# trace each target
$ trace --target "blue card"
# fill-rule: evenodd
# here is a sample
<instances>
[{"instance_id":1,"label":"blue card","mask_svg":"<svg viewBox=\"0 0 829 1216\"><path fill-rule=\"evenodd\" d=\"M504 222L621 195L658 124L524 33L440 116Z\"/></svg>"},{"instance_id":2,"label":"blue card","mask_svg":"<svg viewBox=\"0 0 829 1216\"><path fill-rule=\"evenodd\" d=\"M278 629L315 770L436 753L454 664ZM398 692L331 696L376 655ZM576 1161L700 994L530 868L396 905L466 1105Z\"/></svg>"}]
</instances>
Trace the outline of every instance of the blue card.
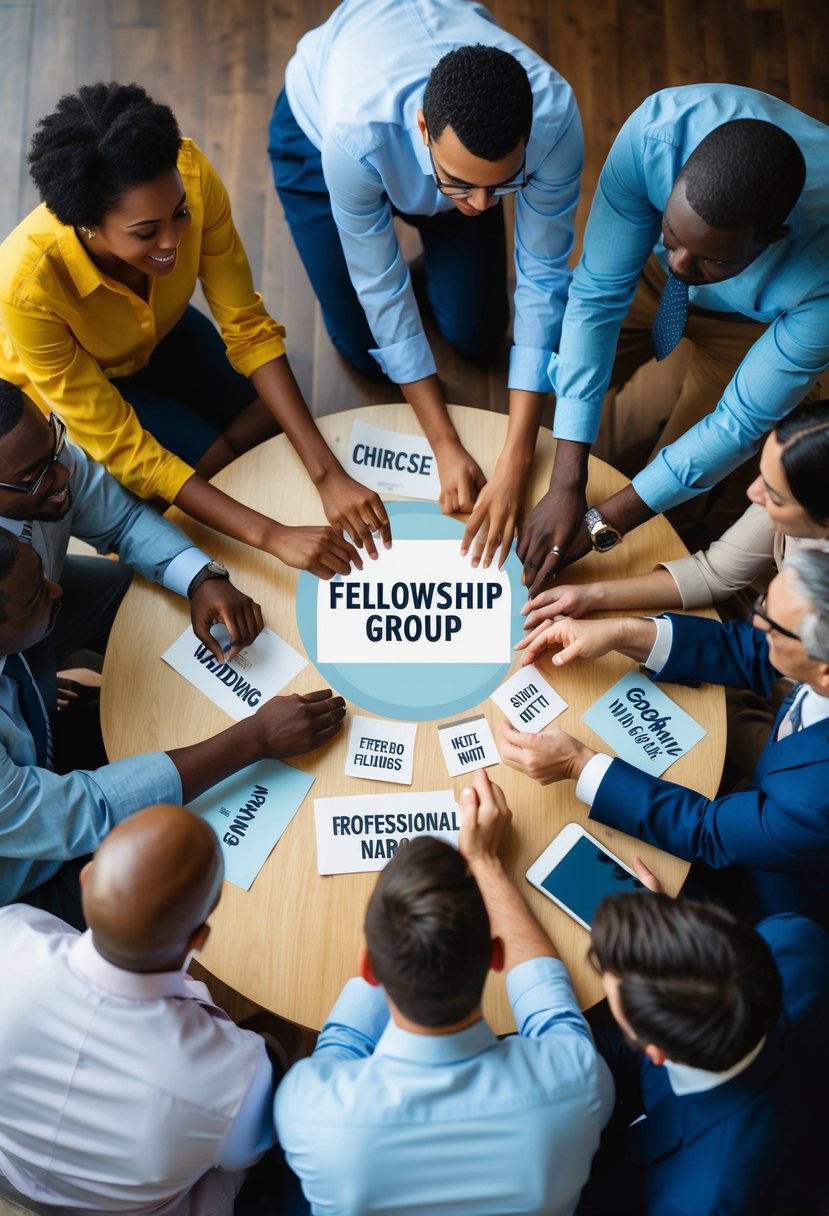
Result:
<instances>
[{"instance_id":1,"label":"blue card","mask_svg":"<svg viewBox=\"0 0 829 1216\"><path fill-rule=\"evenodd\" d=\"M621 758L642 770L658 776L702 739L707 732L695 720L678 706L661 688L640 672L630 672L604 693L582 717L583 721L595 731Z\"/></svg>"},{"instance_id":2,"label":"blue card","mask_svg":"<svg viewBox=\"0 0 829 1216\"><path fill-rule=\"evenodd\" d=\"M219 837L224 858L226 880L247 891L296 812L314 781L313 775L295 769L277 760L262 760L244 769L215 786L189 804L187 808L206 820Z\"/></svg>"}]
</instances>

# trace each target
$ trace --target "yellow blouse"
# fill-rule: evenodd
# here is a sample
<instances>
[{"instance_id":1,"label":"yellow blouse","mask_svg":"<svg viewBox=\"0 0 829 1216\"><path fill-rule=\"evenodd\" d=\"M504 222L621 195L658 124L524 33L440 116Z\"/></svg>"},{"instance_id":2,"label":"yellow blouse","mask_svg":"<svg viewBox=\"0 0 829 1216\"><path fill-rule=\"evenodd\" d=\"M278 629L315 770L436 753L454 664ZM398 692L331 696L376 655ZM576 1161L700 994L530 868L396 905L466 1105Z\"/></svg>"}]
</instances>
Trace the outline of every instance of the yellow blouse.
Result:
<instances>
[{"instance_id":1,"label":"yellow blouse","mask_svg":"<svg viewBox=\"0 0 829 1216\"><path fill-rule=\"evenodd\" d=\"M154 348L182 316L199 279L234 368L246 376L284 352L284 329L269 316L255 287L245 252L233 223L229 200L221 179L194 142L184 139L177 159L192 220L182 237L174 270L166 277L149 277L147 302L97 269L71 227L62 226L43 204L34 209L0 245L0 376L19 385L44 411L55 410L65 422L72 437L126 486L142 497L159 496L172 502L194 470L144 431L132 408L109 381L145 367Z\"/></svg>"}]
</instances>

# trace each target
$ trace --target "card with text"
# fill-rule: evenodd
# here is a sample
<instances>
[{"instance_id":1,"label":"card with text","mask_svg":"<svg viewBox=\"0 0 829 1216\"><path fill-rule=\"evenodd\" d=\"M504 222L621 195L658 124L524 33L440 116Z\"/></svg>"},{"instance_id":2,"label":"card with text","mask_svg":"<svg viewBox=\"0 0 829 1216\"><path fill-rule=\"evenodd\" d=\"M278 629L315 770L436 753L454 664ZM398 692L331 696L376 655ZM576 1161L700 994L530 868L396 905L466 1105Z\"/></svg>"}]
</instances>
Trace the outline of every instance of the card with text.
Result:
<instances>
[{"instance_id":1,"label":"card with text","mask_svg":"<svg viewBox=\"0 0 829 1216\"><path fill-rule=\"evenodd\" d=\"M702 739L707 732L657 685L637 671L629 673L604 693L582 717L583 721L593 729L620 757L642 770L658 776Z\"/></svg>"},{"instance_id":2,"label":"card with text","mask_svg":"<svg viewBox=\"0 0 829 1216\"><path fill-rule=\"evenodd\" d=\"M361 420L355 420L349 442L346 468L350 475L363 484L381 493L391 492L408 497L436 501L440 498L440 484L436 460L428 440L424 437L384 430Z\"/></svg>"},{"instance_id":3,"label":"card with text","mask_svg":"<svg viewBox=\"0 0 829 1216\"><path fill-rule=\"evenodd\" d=\"M253 714L259 706L281 691L306 666L307 660L274 632L265 627L251 645L242 650L229 662L219 663L207 648L189 627L162 655L162 659L177 671L231 717L240 720Z\"/></svg>"},{"instance_id":4,"label":"card with text","mask_svg":"<svg viewBox=\"0 0 829 1216\"><path fill-rule=\"evenodd\" d=\"M512 725L518 730L530 733L536 733L562 713L568 705L533 665L528 665L514 674L491 695L491 699L501 708Z\"/></svg>"},{"instance_id":5,"label":"card with text","mask_svg":"<svg viewBox=\"0 0 829 1216\"><path fill-rule=\"evenodd\" d=\"M345 775L380 781L387 781L408 785L412 783L414 748L417 724L369 718L357 714L352 720L345 771Z\"/></svg>"},{"instance_id":6,"label":"card with text","mask_svg":"<svg viewBox=\"0 0 829 1216\"><path fill-rule=\"evenodd\" d=\"M417 836L430 835L444 839L456 847L460 825L459 810L452 790L429 792L413 792L314 799L315 810L318 871L320 875L367 872L381 870L402 844Z\"/></svg>"},{"instance_id":7,"label":"card with text","mask_svg":"<svg viewBox=\"0 0 829 1216\"><path fill-rule=\"evenodd\" d=\"M487 719L482 714L467 718L444 724L438 727L438 736L450 776L456 776L500 763L500 756Z\"/></svg>"}]
</instances>

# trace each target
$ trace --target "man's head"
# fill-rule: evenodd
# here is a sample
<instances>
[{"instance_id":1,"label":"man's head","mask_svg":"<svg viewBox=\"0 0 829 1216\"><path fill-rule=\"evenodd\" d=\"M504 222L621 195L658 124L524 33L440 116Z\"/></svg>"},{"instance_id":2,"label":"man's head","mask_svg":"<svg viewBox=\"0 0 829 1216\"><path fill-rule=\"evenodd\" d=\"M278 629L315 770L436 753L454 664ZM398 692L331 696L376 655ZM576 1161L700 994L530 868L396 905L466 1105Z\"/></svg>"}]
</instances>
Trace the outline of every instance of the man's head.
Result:
<instances>
[{"instance_id":1,"label":"man's head","mask_svg":"<svg viewBox=\"0 0 829 1216\"><path fill-rule=\"evenodd\" d=\"M753 618L754 625L766 633L770 660L774 667L786 676L808 684L822 696L829 696L829 552L805 545L791 546L780 572L770 585L767 594L755 607Z\"/></svg>"},{"instance_id":2,"label":"man's head","mask_svg":"<svg viewBox=\"0 0 829 1216\"><path fill-rule=\"evenodd\" d=\"M492 191L516 192L526 180L523 174L524 159L532 123L533 96L526 70L511 54L494 47L479 45L461 47L445 55L431 72L417 118L422 137L429 148L437 187L450 196L463 214L476 215L497 203L499 196Z\"/></svg>"},{"instance_id":3,"label":"man's head","mask_svg":"<svg viewBox=\"0 0 829 1216\"><path fill-rule=\"evenodd\" d=\"M805 161L796 143L784 130L769 122L753 119L741 119L722 124L707 135L687 160L675 182L663 216L663 239L671 272L687 283L718 283L741 273L772 244L789 232L785 222L796 203L805 182Z\"/></svg>"},{"instance_id":4,"label":"man's head","mask_svg":"<svg viewBox=\"0 0 829 1216\"><path fill-rule=\"evenodd\" d=\"M206 920L218 902L223 874L223 860L217 837L206 822L180 806L163 804L144 809L120 824L108 836L82 874L82 898L84 914L98 953L118 967L138 972L179 970L190 950L203 947L209 932Z\"/></svg>"},{"instance_id":5,"label":"man's head","mask_svg":"<svg viewBox=\"0 0 829 1216\"><path fill-rule=\"evenodd\" d=\"M48 420L18 386L0 378L0 516L8 519L53 521L64 517L71 503L70 479L71 465L60 460L65 440L65 428L54 414Z\"/></svg>"},{"instance_id":6,"label":"man's head","mask_svg":"<svg viewBox=\"0 0 829 1216\"><path fill-rule=\"evenodd\" d=\"M600 972L612 1014L626 1036L656 1064L671 1061L714 1072L727 1071L756 1047L778 1018L781 1008L782 984L768 945L755 929L715 906L670 898L663 894L635 893L605 899L597 910L592 929L591 959Z\"/></svg>"},{"instance_id":7,"label":"man's head","mask_svg":"<svg viewBox=\"0 0 829 1216\"><path fill-rule=\"evenodd\" d=\"M61 587L45 577L41 559L31 546L20 541L4 528L0 528L0 655L16 654L36 644L52 631L60 606Z\"/></svg>"},{"instance_id":8,"label":"man's head","mask_svg":"<svg viewBox=\"0 0 829 1216\"><path fill-rule=\"evenodd\" d=\"M451 1028L476 1012L493 955L488 916L477 885L460 853L448 844L430 837L419 837L401 847L381 874L366 911L365 932L370 977L382 985L397 1010L410 1022L431 1029Z\"/></svg>"}]
</instances>

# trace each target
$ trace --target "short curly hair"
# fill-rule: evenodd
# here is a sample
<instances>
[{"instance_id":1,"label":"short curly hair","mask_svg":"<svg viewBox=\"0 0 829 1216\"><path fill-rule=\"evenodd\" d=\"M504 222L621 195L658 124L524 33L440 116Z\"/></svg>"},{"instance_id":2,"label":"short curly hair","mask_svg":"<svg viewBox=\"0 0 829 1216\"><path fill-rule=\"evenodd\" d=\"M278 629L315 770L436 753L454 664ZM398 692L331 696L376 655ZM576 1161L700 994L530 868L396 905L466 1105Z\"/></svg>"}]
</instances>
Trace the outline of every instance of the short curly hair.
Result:
<instances>
[{"instance_id":1,"label":"short curly hair","mask_svg":"<svg viewBox=\"0 0 829 1216\"><path fill-rule=\"evenodd\" d=\"M737 119L718 126L703 139L684 165L678 179L684 181L687 203L710 227L727 230L753 226L756 242L769 242L780 236L780 230L798 200L805 181L806 170L804 158L796 142L786 131L772 123L757 119Z\"/></svg>"},{"instance_id":2,"label":"short curly hair","mask_svg":"<svg viewBox=\"0 0 829 1216\"><path fill-rule=\"evenodd\" d=\"M182 137L175 117L169 106L155 103L140 85L98 82L61 97L53 113L41 119L32 140L28 160L30 172L44 204L66 226L97 226L131 188L156 180L175 166Z\"/></svg>"},{"instance_id":3,"label":"short curly hair","mask_svg":"<svg viewBox=\"0 0 829 1216\"><path fill-rule=\"evenodd\" d=\"M528 141L532 124L533 95L526 70L514 56L498 48L478 44L457 48L442 57L430 74L423 97L423 114L430 137L436 140L449 125L464 147L475 156L494 162L504 158L514 151L520 140Z\"/></svg>"}]
</instances>

